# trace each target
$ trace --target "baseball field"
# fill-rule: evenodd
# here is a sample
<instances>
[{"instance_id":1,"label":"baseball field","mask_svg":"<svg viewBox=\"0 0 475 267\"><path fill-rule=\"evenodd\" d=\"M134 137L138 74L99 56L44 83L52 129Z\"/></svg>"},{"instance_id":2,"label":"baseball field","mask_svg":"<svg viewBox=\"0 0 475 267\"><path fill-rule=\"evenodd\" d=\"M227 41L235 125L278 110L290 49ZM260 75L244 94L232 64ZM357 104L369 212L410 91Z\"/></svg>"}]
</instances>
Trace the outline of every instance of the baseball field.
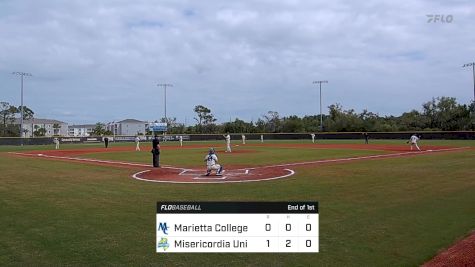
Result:
<instances>
[{"instance_id":1,"label":"baseball field","mask_svg":"<svg viewBox=\"0 0 475 267\"><path fill-rule=\"evenodd\" d=\"M319 141L313 144L308 140L293 141L249 141L246 146L234 141L232 153L224 153L224 142L186 142L182 148L175 142L162 143L161 160L162 169L151 169L150 143L142 143L142 151L135 151L134 143L113 143L107 149L101 144L63 145L57 150L52 146L0 146L0 266L19 265L99 265L213 266L413 266L422 264L472 233L475 227L475 141L438 141L424 140L420 144L423 151L412 151L403 140L373 140L366 146L361 140ZM306 254L156 254L155 249L155 217L157 201L296 201L313 200L319 201L320 230L320 252ZM216 148L220 163L225 166L223 177L202 177L205 170L203 159L210 147Z\"/></svg>"}]
</instances>

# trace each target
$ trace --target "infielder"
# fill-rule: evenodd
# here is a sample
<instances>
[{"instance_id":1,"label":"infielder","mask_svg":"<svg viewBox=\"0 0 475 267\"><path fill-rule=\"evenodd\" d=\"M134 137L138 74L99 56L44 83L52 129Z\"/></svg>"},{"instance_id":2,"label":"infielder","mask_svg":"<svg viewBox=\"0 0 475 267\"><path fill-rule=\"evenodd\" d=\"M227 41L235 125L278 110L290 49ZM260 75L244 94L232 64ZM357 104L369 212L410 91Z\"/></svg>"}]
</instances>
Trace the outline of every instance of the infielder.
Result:
<instances>
[{"instance_id":1,"label":"infielder","mask_svg":"<svg viewBox=\"0 0 475 267\"><path fill-rule=\"evenodd\" d=\"M246 143L246 137L243 133L242 135L242 144L245 145Z\"/></svg>"},{"instance_id":2,"label":"infielder","mask_svg":"<svg viewBox=\"0 0 475 267\"><path fill-rule=\"evenodd\" d=\"M55 144L55 148L56 150L59 149L60 145L60 142L58 138L54 138L53 141Z\"/></svg>"},{"instance_id":3,"label":"infielder","mask_svg":"<svg viewBox=\"0 0 475 267\"><path fill-rule=\"evenodd\" d=\"M183 144L183 136L179 136L180 145L182 148Z\"/></svg>"},{"instance_id":4,"label":"infielder","mask_svg":"<svg viewBox=\"0 0 475 267\"><path fill-rule=\"evenodd\" d=\"M231 138L229 134L225 135L222 135L225 137L226 141L226 151L224 152L232 152L231 147Z\"/></svg>"},{"instance_id":5,"label":"infielder","mask_svg":"<svg viewBox=\"0 0 475 267\"><path fill-rule=\"evenodd\" d=\"M140 147L140 140L139 136L136 136L135 141L136 145L136 149L134 150L139 151L141 150Z\"/></svg>"},{"instance_id":6,"label":"infielder","mask_svg":"<svg viewBox=\"0 0 475 267\"><path fill-rule=\"evenodd\" d=\"M415 146L416 147L418 151L422 151L421 150L418 145L417 142L420 138L415 134L413 134L410 138L410 140L406 142L409 143L410 141L411 151L413 150L413 146Z\"/></svg>"},{"instance_id":7,"label":"infielder","mask_svg":"<svg viewBox=\"0 0 475 267\"><path fill-rule=\"evenodd\" d=\"M210 175L213 170L215 171L217 176L221 176L223 171L223 167L219 164L218 163L218 158L215 152L214 148L210 148L209 151L208 155L206 155L204 161L206 162L207 166L207 171L205 175L208 176Z\"/></svg>"},{"instance_id":8,"label":"infielder","mask_svg":"<svg viewBox=\"0 0 475 267\"><path fill-rule=\"evenodd\" d=\"M315 134L313 133L311 134L310 134L312 139L312 143L315 143Z\"/></svg>"}]
</instances>

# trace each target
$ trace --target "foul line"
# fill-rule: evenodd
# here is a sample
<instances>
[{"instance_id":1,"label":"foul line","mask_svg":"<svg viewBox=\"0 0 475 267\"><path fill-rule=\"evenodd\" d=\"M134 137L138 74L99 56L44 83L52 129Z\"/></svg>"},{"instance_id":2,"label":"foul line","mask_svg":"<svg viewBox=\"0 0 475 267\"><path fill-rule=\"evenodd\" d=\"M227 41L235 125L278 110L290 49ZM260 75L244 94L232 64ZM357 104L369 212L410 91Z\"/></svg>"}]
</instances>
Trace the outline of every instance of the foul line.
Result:
<instances>
[{"instance_id":1,"label":"foul line","mask_svg":"<svg viewBox=\"0 0 475 267\"><path fill-rule=\"evenodd\" d=\"M433 152L442 152L468 149L471 147L459 147L457 148L450 148L434 150L414 151L395 153L375 155L355 157L345 158L331 159L312 161L291 163L262 166L252 167L230 170L227 172L231 171L244 170L247 175L250 170L254 170L260 168L271 168L306 165L326 163L355 161L369 159L376 159L393 158L411 155L421 155ZM140 171L132 175L133 178L138 180L150 182L167 183L236 183L253 182L273 180L284 178L295 174L295 171L288 169L283 170L290 172L288 174L280 176L261 179L247 180L225 180L217 181L213 179L214 181L203 182L197 181L179 181L151 180L138 177L140 175L151 170ZM84 162L103 163L142 167L152 167L149 165L145 164L125 162L105 160L91 159L79 158L60 156L53 156L42 154L38 154L14 152L7 152L11 154L34 157L39 157L68 160ZM169 166L161 166L165 168L177 170L181 170L180 175L187 175L185 173L196 170Z\"/></svg>"},{"instance_id":2,"label":"foul line","mask_svg":"<svg viewBox=\"0 0 475 267\"><path fill-rule=\"evenodd\" d=\"M260 168L269 168L282 167L295 166L304 165L317 164L326 163L339 162L352 161L370 159L374 159L389 158L405 156L410 155L416 155L427 154L433 152L442 152L446 151L463 150L471 147L460 147L458 148L452 148L433 150L417 151L413 151L396 153L384 154L364 156L345 158L330 159L304 162L289 163L272 165L252 167L251 168L235 169L238 170L243 170L248 169L250 170Z\"/></svg>"},{"instance_id":3,"label":"foul line","mask_svg":"<svg viewBox=\"0 0 475 267\"><path fill-rule=\"evenodd\" d=\"M340 162L360 160L369 159L376 159L397 157L409 155L416 155L427 154L433 152L443 152L448 151L463 150L471 147L459 147L457 148L450 148L434 150L416 151L412 151L396 153L374 155L344 158L330 159L311 161L290 163L261 166L243 168L237 169L233 169L234 171L239 170L247 171L248 170L253 170L259 168L269 168L282 167L295 166L315 164L325 163ZM59 156L54 156L42 154L23 153L17 152L8 152L8 153L17 155L49 158L70 160L77 161L99 163L116 164L121 165L143 167L151 167L150 165L146 164L116 161L92 159L71 157ZM180 175L185 175L186 172L193 171L198 171L200 170L189 169L177 167L162 165L162 168L166 168L170 169L181 170Z\"/></svg>"},{"instance_id":4,"label":"foul line","mask_svg":"<svg viewBox=\"0 0 475 267\"><path fill-rule=\"evenodd\" d=\"M151 167L151 165L145 164L126 162L117 161L103 160L94 159L80 158L72 157L58 156L54 156L42 154L23 153L15 152L9 152L7 153L14 154L24 156L36 157L43 158L47 158L60 159L85 162L101 163L114 164L130 166L145 167ZM186 171L186 169L164 165L160 167L164 168L180 170Z\"/></svg>"}]
</instances>

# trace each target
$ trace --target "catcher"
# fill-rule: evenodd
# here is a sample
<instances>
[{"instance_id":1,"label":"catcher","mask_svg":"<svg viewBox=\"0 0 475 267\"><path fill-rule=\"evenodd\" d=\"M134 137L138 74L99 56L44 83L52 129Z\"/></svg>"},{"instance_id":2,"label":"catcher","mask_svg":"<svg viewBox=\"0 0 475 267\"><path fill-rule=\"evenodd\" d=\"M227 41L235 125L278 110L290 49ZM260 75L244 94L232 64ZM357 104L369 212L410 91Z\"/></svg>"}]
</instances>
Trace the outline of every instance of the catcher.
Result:
<instances>
[{"instance_id":1,"label":"catcher","mask_svg":"<svg viewBox=\"0 0 475 267\"><path fill-rule=\"evenodd\" d=\"M205 161L207 165L207 169L206 176L209 176L213 170L215 171L217 176L221 176L223 171L223 167L222 166L218 164L218 158L215 152L214 148L210 148L209 151L208 155L206 155L204 161Z\"/></svg>"}]
</instances>

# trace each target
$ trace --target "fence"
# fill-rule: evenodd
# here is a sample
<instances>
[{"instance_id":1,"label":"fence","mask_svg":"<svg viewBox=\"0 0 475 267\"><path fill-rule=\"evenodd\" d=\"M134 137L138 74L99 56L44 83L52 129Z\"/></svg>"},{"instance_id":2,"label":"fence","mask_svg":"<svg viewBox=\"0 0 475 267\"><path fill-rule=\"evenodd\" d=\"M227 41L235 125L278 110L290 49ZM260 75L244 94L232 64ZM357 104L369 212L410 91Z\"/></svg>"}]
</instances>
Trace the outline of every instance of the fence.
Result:
<instances>
[{"instance_id":1,"label":"fence","mask_svg":"<svg viewBox=\"0 0 475 267\"><path fill-rule=\"evenodd\" d=\"M455 132L416 132L424 139L438 139L461 140L475 140L475 131L457 131ZM260 140L262 135L265 140L297 140L310 138L310 133L253 133L251 134L245 134L247 140ZM53 143L53 137L23 138L24 139L7 137L5 138L0 138L0 145L45 145ZM362 132L354 132L336 133L316 133L316 139L336 140L341 139L363 139ZM408 139L415 132L369 132L368 134L370 139ZM184 141L204 141L225 140L222 134L184 134L182 136ZM61 143L98 143L103 142L104 137L58 137ZM111 142L134 142L136 136L107 136ZM159 140L178 141L181 135L160 135ZM241 140L241 134L230 134L232 140ZM138 136L143 141L149 141L154 137L150 136Z\"/></svg>"}]
</instances>

